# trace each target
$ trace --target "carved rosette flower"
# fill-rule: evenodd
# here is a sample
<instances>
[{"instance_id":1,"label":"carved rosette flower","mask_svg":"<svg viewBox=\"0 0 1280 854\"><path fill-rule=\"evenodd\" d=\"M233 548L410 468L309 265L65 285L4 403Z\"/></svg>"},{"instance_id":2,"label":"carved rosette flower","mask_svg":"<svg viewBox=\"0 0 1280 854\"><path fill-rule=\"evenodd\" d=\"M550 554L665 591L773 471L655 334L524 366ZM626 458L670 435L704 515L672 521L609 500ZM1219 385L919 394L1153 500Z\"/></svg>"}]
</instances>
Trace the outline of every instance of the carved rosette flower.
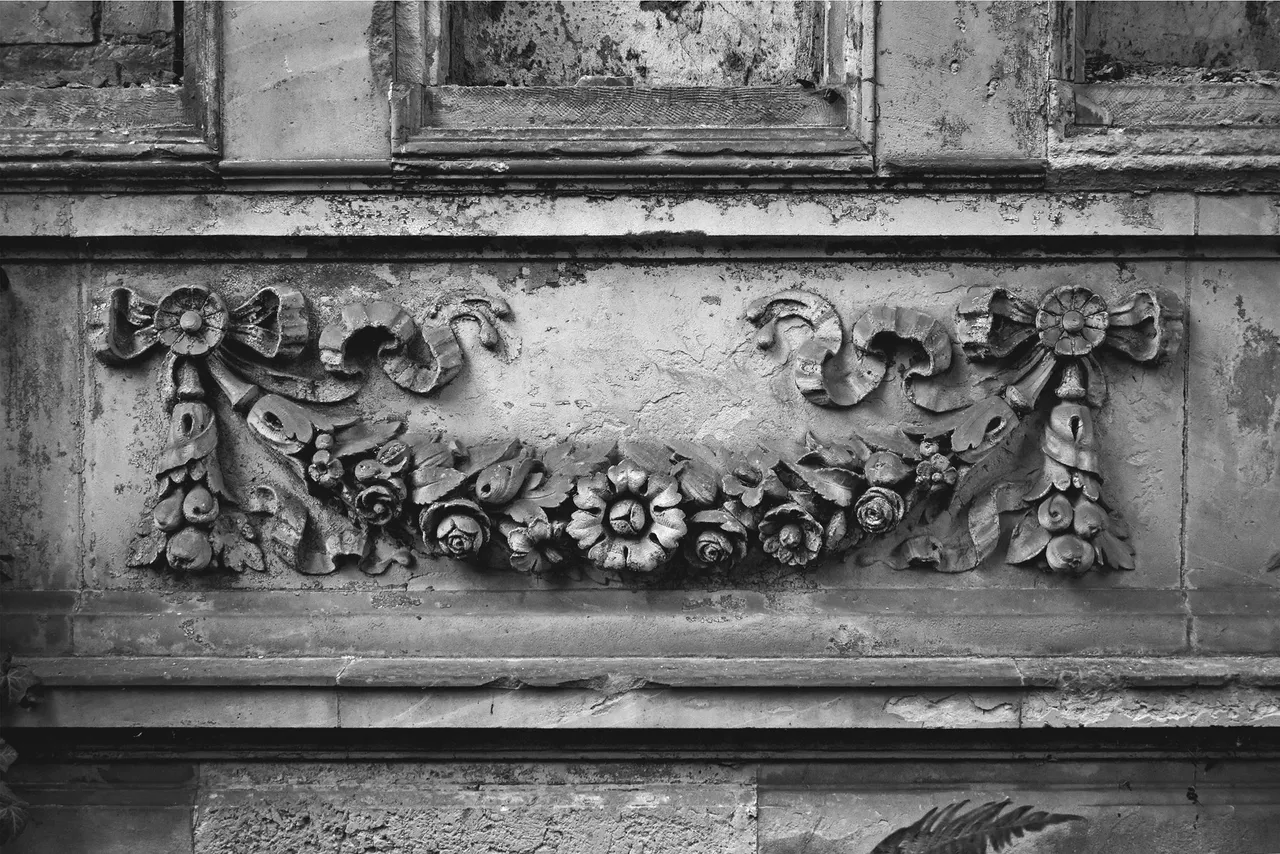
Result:
<instances>
[{"instance_id":1,"label":"carved rosette flower","mask_svg":"<svg viewBox=\"0 0 1280 854\"><path fill-rule=\"evenodd\" d=\"M1103 342L1110 322L1106 303L1100 296L1083 287L1065 286L1048 293L1041 302L1035 318L1035 326L1042 346L1062 356L1084 356Z\"/></svg>"},{"instance_id":2,"label":"carved rosette flower","mask_svg":"<svg viewBox=\"0 0 1280 854\"><path fill-rule=\"evenodd\" d=\"M690 536L686 539L685 550L686 557L690 564L701 569L728 569L746 557L748 532L745 525L727 509L713 509L699 512L692 517Z\"/></svg>"},{"instance_id":3,"label":"carved rosette flower","mask_svg":"<svg viewBox=\"0 0 1280 854\"><path fill-rule=\"evenodd\" d=\"M161 299L156 308L153 323L159 342L176 354L184 356L202 356L218 346L225 336L229 320L229 312L222 297L201 287L186 286L175 289Z\"/></svg>"},{"instance_id":4,"label":"carved rosette flower","mask_svg":"<svg viewBox=\"0 0 1280 854\"><path fill-rule=\"evenodd\" d=\"M823 526L799 504L787 503L768 511L760 521L759 534L764 551L783 564L795 566L804 566L816 558L823 546Z\"/></svg>"},{"instance_id":5,"label":"carved rosette flower","mask_svg":"<svg viewBox=\"0 0 1280 854\"><path fill-rule=\"evenodd\" d=\"M503 528L511 554L510 563L514 570L524 573L541 573L564 563L566 556L561 543L565 527L564 523L536 520L526 526L508 525Z\"/></svg>"},{"instance_id":6,"label":"carved rosette flower","mask_svg":"<svg viewBox=\"0 0 1280 854\"><path fill-rule=\"evenodd\" d=\"M684 511L678 508L681 498L677 484L671 477L649 473L630 460L624 460L601 473L579 480L573 500L578 509L573 514L567 530L596 566L613 571L652 572L667 562L687 530Z\"/></svg>"},{"instance_id":7,"label":"carved rosette flower","mask_svg":"<svg viewBox=\"0 0 1280 854\"><path fill-rule=\"evenodd\" d=\"M895 491L880 486L871 486L860 496L854 507L854 515L860 527L869 534L882 534L894 529L902 519L906 509L904 499Z\"/></svg>"},{"instance_id":8,"label":"carved rosette flower","mask_svg":"<svg viewBox=\"0 0 1280 854\"><path fill-rule=\"evenodd\" d=\"M459 559L468 559L477 556L489 540L491 523L487 514L474 502L464 499L454 499L433 504L423 511L420 517L420 524L425 542L434 552Z\"/></svg>"}]
</instances>

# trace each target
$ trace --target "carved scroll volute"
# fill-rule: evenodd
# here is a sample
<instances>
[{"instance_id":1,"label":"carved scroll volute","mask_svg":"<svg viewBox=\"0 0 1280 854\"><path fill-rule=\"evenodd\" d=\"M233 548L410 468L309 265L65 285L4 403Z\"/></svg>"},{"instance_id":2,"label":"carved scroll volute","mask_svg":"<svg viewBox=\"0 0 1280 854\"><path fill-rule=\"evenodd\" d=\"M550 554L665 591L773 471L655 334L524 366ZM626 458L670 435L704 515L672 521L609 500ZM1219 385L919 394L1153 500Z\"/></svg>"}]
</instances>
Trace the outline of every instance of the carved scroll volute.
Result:
<instances>
[{"instance_id":1,"label":"carved scroll volute","mask_svg":"<svg viewBox=\"0 0 1280 854\"><path fill-rule=\"evenodd\" d=\"M325 327L319 339L320 358L326 369L341 376L359 377L362 370L349 359L348 349L353 339L361 333L372 331L381 332L387 339L378 347L377 358L386 375L400 387L417 394L431 394L454 380L463 365L463 353L453 330L453 323L470 319L479 325L479 340L487 349L496 349L503 345L496 318L510 316L510 308L503 299L468 293L455 293L436 301L429 312L430 316L443 319L441 324L422 327L400 306L383 301L343 306L340 320ZM414 353L419 346L425 353L425 359Z\"/></svg>"}]
</instances>

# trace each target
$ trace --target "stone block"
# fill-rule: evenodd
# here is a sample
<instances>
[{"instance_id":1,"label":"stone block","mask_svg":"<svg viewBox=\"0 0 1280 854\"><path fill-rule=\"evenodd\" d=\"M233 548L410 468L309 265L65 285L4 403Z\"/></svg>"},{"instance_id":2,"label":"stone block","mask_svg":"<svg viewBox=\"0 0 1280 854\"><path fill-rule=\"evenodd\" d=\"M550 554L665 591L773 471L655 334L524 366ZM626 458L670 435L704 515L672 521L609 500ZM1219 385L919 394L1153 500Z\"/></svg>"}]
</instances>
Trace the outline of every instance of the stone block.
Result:
<instances>
[{"instance_id":1,"label":"stone block","mask_svg":"<svg viewBox=\"0 0 1280 854\"><path fill-rule=\"evenodd\" d=\"M13 2L0 3L0 44L90 44L95 38L92 18L94 3L89 0L66 0L62 2L41 2L37 0L17 0Z\"/></svg>"},{"instance_id":2,"label":"stone block","mask_svg":"<svg viewBox=\"0 0 1280 854\"><path fill-rule=\"evenodd\" d=\"M175 25L173 4L172 0L106 0L102 3L101 28L104 37L121 36L149 36L156 33L173 33Z\"/></svg>"},{"instance_id":3,"label":"stone block","mask_svg":"<svg viewBox=\"0 0 1280 854\"><path fill-rule=\"evenodd\" d=\"M52 854L86 851L108 854L181 854L192 849L192 807L195 799L196 767L184 762L158 763L128 761L100 764L58 764L30 762L25 757L11 768L7 779L19 795L30 803L33 822L15 842L5 845L6 854Z\"/></svg>"},{"instance_id":4,"label":"stone block","mask_svg":"<svg viewBox=\"0 0 1280 854\"><path fill-rule=\"evenodd\" d=\"M1021 160L1024 169L1045 158L1045 70L1049 3L886 3L879 7L876 66L877 96L877 159L891 168L955 169L977 171Z\"/></svg>"},{"instance_id":5,"label":"stone block","mask_svg":"<svg viewBox=\"0 0 1280 854\"><path fill-rule=\"evenodd\" d=\"M456 852L527 852L551 850L572 854L623 854L635 851L687 851L693 854L746 854L755 850L754 788L750 771L658 763L609 767L505 764L443 765L416 762L352 763L210 764L205 769L194 837L198 854L248 854L252 852L378 850L448 854Z\"/></svg>"},{"instance_id":6,"label":"stone block","mask_svg":"<svg viewBox=\"0 0 1280 854\"><path fill-rule=\"evenodd\" d=\"M0 569L8 589L76 589L81 584L81 489L84 392L82 374L86 354L81 347L68 345L82 340L77 310L83 269L75 264L7 265L0 278L0 302L6 317L6 332L0 344L0 412L4 427L0 440L0 506L0 551L6 555Z\"/></svg>"},{"instance_id":7,"label":"stone block","mask_svg":"<svg viewBox=\"0 0 1280 854\"><path fill-rule=\"evenodd\" d=\"M911 824L930 809L965 799L972 804L1006 799L1050 812L1078 815L1086 820L1055 825L1018 843L1019 850L1087 854L1144 854L1191 851L1275 851L1280 843L1280 790L1276 785L1278 767L1266 762L1085 761L1060 759L1056 761L966 761L919 763L882 760L802 766L765 766L760 779L760 854L868 851L895 829Z\"/></svg>"},{"instance_id":8,"label":"stone block","mask_svg":"<svg viewBox=\"0 0 1280 854\"><path fill-rule=\"evenodd\" d=\"M293 160L386 159L389 151L390 116L386 89L377 86L370 60L370 33L373 4L362 2L316 3L227 3L224 12L224 38L223 117L225 156L233 160Z\"/></svg>"},{"instance_id":9,"label":"stone block","mask_svg":"<svg viewBox=\"0 0 1280 854\"><path fill-rule=\"evenodd\" d=\"M1188 401L1186 541L1188 585L1199 588L1274 587L1280 583L1280 402L1280 293L1275 286L1275 263L1269 261L1227 260L1191 262Z\"/></svg>"}]
</instances>

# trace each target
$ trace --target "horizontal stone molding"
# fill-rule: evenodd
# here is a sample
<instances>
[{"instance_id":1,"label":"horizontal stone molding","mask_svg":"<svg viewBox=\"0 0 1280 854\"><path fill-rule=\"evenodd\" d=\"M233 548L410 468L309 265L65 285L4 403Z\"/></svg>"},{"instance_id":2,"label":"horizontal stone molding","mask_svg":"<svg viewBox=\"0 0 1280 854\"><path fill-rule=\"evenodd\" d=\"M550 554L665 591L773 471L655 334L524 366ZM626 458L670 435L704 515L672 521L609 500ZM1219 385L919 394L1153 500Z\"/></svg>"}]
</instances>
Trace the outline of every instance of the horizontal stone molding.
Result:
<instances>
[{"instance_id":1,"label":"horizontal stone molding","mask_svg":"<svg viewBox=\"0 0 1280 854\"><path fill-rule=\"evenodd\" d=\"M1074 691L1239 686L1280 687L1280 657L1141 658L1013 657L975 658L945 657L823 658L591 657L575 658L365 658L348 656L246 659L213 657L65 657L24 659L50 688L219 687L336 687L356 689L407 688L580 688L610 693L620 687L717 688L883 688L960 689L1048 688Z\"/></svg>"}]
</instances>

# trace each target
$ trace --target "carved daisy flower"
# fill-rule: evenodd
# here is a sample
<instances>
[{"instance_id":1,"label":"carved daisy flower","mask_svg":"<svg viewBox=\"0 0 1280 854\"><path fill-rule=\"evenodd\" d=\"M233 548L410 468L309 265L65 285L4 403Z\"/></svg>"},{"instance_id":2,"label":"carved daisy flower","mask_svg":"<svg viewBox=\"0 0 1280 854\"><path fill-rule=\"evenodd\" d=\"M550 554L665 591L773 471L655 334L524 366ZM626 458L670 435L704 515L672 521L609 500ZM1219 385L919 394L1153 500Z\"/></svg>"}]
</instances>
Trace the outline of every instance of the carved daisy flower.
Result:
<instances>
[{"instance_id":1,"label":"carved daisy flower","mask_svg":"<svg viewBox=\"0 0 1280 854\"><path fill-rule=\"evenodd\" d=\"M574 502L577 507L566 530L594 563L604 569L651 572L667 562L687 530L684 512L678 508L681 497L676 482L670 477L649 473L630 460L625 460L606 471L578 481Z\"/></svg>"}]
</instances>

